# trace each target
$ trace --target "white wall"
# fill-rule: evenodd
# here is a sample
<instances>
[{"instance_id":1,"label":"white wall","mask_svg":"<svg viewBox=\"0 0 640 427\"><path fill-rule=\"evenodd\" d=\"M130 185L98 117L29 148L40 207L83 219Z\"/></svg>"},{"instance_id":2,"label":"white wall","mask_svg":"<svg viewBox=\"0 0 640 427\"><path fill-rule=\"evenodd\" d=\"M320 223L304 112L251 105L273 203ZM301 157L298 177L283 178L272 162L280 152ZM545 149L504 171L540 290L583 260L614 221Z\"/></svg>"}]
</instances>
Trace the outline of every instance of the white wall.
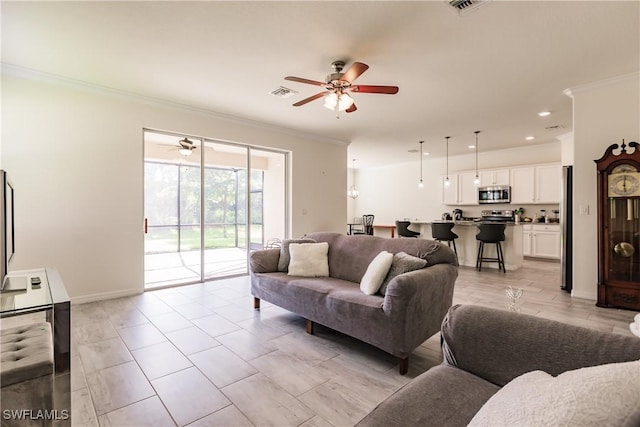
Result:
<instances>
[{"instance_id":1,"label":"white wall","mask_svg":"<svg viewBox=\"0 0 640 427\"><path fill-rule=\"evenodd\" d=\"M597 225L596 184L597 174L594 160L601 158L608 146L615 143L621 144L623 138L627 141L640 141L640 74L635 74L580 87L571 88L570 93L573 97L574 125L574 195L573 199L574 211L573 271L574 275L572 295L593 300L597 299ZM580 214L581 208L588 209L588 214Z\"/></svg>"},{"instance_id":2,"label":"white wall","mask_svg":"<svg viewBox=\"0 0 640 427\"><path fill-rule=\"evenodd\" d=\"M96 88L4 67L2 78L2 167L8 171L16 187L16 260L11 269L53 266L59 269L72 300L76 302L141 292L143 288L143 158L142 129L146 128L166 130L291 151L292 175L291 235L296 236L319 230L342 231L347 213L344 192L347 186L346 169L346 144L333 144L267 127L261 127L203 112L109 92Z\"/></svg>"},{"instance_id":3,"label":"white wall","mask_svg":"<svg viewBox=\"0 0 640 427\"><path fill-rule=\"evenodd\" d=\"M442 158L425 158L423 168L423 188L419 189L420 167L419 159L415 162L384 167L364 169L356 169L353 180L357 183L361 195L353 201L349 201L349 218L373 212L377 224L394 224L397 219L407 218L427 220L439 219L444 211L450 212L456 207L443 205L440 180L446 169L446 160ZM497 151L479 153L479 169L498 168L530 164L560 162L561 144L558 142ZM475 154L449 157L449 173L475 169ZM489 208L485 205L480 206L460 206L465 216L479 216L481 210ZM541 205L525 205L525 214L532 217L540 209L558 208L557 206ZM491 209L513 209L514 205L492 205Z\"/></svg>"}]
</instances>

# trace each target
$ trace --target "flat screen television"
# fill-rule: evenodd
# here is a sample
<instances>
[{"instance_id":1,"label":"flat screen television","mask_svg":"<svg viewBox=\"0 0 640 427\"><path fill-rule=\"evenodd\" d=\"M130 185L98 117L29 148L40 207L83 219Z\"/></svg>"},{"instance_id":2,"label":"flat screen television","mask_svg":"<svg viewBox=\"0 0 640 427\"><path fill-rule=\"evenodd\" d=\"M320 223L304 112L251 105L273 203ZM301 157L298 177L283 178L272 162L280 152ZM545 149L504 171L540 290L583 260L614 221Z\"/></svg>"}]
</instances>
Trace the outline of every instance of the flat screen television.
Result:
<instances>
[{"instance_id":1,"label":"flat screen television","mask_svg":"<svg viewBox=\"0 0 640 427\"><path fill-rule=\"evenodd\" d=\"M0 201L2 205L0 208L0 248L1 252L0 267L0 284L3 288L5 284L5 278L8 272L10 264L15 254L15 238L14 215L14 187L5 170L0 170Z\"/></svg>"}]
</instances>

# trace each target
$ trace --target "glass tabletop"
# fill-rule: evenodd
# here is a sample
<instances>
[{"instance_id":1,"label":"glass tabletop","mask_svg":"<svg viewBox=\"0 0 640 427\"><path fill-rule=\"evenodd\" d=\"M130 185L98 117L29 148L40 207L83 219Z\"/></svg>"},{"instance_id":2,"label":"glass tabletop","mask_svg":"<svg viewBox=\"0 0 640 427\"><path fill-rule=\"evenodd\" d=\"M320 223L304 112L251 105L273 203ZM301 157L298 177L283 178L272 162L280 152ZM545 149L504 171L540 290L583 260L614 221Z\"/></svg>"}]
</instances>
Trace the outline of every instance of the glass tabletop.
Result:
<instances>
[{"instance_id":1,"label":"glass tabletop","mask_svg":"<svg viewBox=\"0 0 640 427\"><path fill-rule=\"evenodd\" d=\"M22 290L13 290L0 292L0 317L5 317L30 312L46 310L53 307L53 300L46 271L45 269L34 269L32 270L22 270L18 272L10 272L8 276L9 279L15 278L19 281L26 280L26 289ZM38 287L31 284L31 277L40 277L41 283Z\"/></svg>"}]
</instances>

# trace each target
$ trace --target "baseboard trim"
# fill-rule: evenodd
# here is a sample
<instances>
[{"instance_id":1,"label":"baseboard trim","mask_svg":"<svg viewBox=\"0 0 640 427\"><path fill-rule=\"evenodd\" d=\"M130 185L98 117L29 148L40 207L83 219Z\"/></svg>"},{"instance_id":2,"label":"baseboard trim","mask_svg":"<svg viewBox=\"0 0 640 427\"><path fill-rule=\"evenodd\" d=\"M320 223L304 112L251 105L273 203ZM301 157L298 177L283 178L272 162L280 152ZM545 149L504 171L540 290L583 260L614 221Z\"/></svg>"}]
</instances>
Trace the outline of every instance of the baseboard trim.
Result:
<instances>
[{"instance_id":1,"label":"baseboard trim","mask_svg":"<svg viewBox=\"0 0 640 427\"><path fill-rule=\"evenodd\" d=\"M575 289L571 291L571 296L574 298L579 298L594 301L595 304L595 302L597 298L597 296L596 292L584 292L576 291Z\"/></svg>"},{"instance_id":2,"label":"baseboard trim","mask_svg":"<svg viewBox=\"0 0 640 427\"><path fill-rule=\"evenodd\" d=\"M143 290L137 288L133 289L129 289L117 291L108 292L93 294L77 297L72 298L71 304L74 305L78 304L82 304L99 301L111 299L136 295L143 293Z\"/></svg>"}]
</instances>

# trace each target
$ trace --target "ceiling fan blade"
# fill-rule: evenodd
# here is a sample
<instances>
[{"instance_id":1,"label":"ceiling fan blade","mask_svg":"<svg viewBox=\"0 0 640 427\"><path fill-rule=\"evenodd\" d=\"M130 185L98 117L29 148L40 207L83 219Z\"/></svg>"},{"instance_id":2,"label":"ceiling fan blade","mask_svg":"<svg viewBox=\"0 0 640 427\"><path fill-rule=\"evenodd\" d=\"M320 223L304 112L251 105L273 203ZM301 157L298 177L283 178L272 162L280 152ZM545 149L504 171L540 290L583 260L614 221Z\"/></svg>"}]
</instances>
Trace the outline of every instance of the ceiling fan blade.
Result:
<instances>
[{"instance_id":1,"label":"ceiling fan blade","mask_svg":"<svg viewBox=\"0 0 640 427\"><path fill-rule=\"evenodd\" d=\"M394 94L398 93L399 89L397 86L386 86L364 85L354 85L356 86L351 86L350 90L354 92L369 93L390 94Z\"/></svg>"},{"instance_id":2,"label":"ceiling fan blade","mask_svg":"<svg viewBox=\"0 0 640 427\"><path fill-rule=\"evenodd\" d=\"M284 79L287 80L302 83L309 84L317 86L325 86L325 83L308 79L291 76L288 76Z\"/></svg>"},{"instance_id":3,"label":"ceiling fan blade","mask_svg":"<svg viewBox=\"0 0 640 427\"><path fill-rule=\"evenodd\" d=\"M292 105L295 106L301 106L307 103L322 97L326 95L327 92L321 92L314 95L297 102Z\"/></svg>"},{"instance_id":4,"label":"ceiling fan blade","mask_svg":"<svg viewBox=\"0 0 640 427\"><path fill-rule=\"evenodd\" d=\"M357 109L355 102L349 107L349 108L344 111L347 113L355 112Z\"/></svg>"},{"instance_id":5,"label":"ceiling fan blade","mask_svg":"<svg viewBox=\"0 0 640 427\"><path fill-rule=\"evenodd\" d=\"M358 62L354 62L344 74L340 79L340 81L346 81L351 83L367 70L369 66L363 63Z\"/></svg>"}]
</instances>

